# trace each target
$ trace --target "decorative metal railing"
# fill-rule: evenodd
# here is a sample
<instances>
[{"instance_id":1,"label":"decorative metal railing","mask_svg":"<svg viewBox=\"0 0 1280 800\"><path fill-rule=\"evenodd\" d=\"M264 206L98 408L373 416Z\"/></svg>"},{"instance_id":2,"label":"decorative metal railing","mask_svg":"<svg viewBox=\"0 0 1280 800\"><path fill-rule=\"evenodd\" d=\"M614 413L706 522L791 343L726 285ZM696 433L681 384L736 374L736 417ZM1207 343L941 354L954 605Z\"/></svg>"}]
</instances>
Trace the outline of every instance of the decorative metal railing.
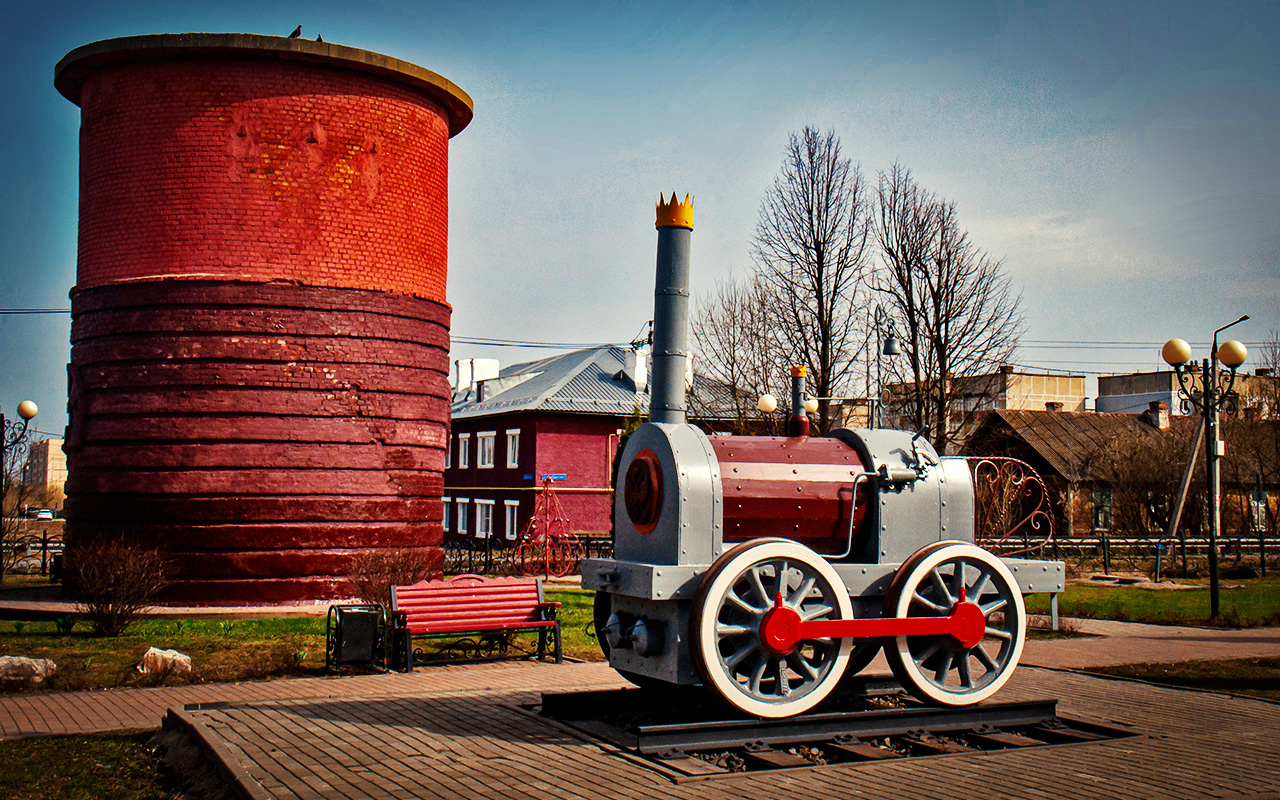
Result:
<instances>
[{"instance_id":1,"label":"decorative metal railing","mask_svg":"<svg viewBox=\"0 0 1280 800\"><path fill-rule=\"evenodd\" d=\"M967 457L975 488L975 541L982 546L1005 555L1041 553L1055 540L1054 515L1048 488L1038 473L1028 464L1014 457Z\"/></svg>"}]
</instances>

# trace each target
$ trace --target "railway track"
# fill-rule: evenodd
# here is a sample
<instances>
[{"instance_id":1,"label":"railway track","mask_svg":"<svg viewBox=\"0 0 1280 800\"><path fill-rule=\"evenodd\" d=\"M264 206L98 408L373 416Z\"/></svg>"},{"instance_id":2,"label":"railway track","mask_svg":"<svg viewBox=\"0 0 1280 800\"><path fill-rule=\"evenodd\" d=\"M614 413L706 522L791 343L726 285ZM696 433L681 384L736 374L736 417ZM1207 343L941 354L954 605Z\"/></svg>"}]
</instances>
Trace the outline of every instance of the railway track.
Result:
<instances>
[{"instance_id":1,"label":"railway track","mask_svg":"<svg viewBox=\"0 0 1280 800\"><path fill-rule=\"evenodd\" d=\"M1021 702L989 702L958 708L926 706L905 698L896 681L871 679L859 681L827 704L837 709L775 720L725 715L723 706L704 702L695 692L654 692L638 689L543 694L541 705L532 709L542 716L645 761L678 780L762 770L891 760L948 754L1097 742L1132 736L1130 732L1058 716L1056 699Z\"/></svg>"}]
</instances>

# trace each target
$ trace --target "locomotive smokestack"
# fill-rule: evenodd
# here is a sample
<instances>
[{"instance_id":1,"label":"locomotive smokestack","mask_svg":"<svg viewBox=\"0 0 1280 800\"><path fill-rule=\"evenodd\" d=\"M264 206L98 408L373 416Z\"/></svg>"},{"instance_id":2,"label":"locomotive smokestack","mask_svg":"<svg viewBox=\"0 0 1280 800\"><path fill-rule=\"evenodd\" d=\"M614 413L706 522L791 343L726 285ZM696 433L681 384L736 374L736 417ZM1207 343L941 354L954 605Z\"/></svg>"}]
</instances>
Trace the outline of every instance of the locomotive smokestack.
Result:
<instances>
[{"instance_id":1,"label":"locomotive smokestack","mask_svg":"<svg viewBox=\"0 0 1280 800\"><path fill-rule=\"evenodd\" d=\"M810 423L805 409L804 390L806 371L806 366L791 366L792 390L791 414L787 422L787 437L807 437L810 433Z\"/></svg>"},{"instance_id":2,"label":"locomotive smokestack","mask_svg":"<svg viewBox=\"0 0 1280 800\"><path fill-rule=\"evenodd\" d=\"M685 377L688 355L687 342L689 292L689 250L692 227L692 202L687 194L683 202L677 202L674 191L669 202L664 202L660 195L656 208L656 226L658 233L652 359L653 366L650 390L650 421L657 423L684 423L686 419Z\"/></svg>"}]
</instances>

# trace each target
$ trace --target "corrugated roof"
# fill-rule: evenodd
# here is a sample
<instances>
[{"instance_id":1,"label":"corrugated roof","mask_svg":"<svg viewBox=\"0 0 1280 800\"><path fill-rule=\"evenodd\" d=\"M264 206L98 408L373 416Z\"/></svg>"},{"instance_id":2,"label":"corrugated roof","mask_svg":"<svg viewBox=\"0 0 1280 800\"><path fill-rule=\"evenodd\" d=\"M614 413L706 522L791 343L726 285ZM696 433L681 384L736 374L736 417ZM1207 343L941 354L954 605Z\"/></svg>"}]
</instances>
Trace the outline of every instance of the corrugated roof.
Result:
<instances>
[{"instance_id":1,"label":"corrugated roof","mask_svg":"<svg viewBox=\"0 0 1280 800\"><path fill-rule=\"evenodd\" d=\"M452 412L454 418L485 416L492 414L540 410L576 413L631 414L638 400L643 410L648 406L648 392L636 393L633 381L623 373L627 350L621 347L605 346L576 351L535 361L512 365L501 370L497 379L485 383L485 400L478 402L470 391L455 395Z\"/></svg>"},{"instance_id":2,"label":"corrugated roof","mask_svg":"<svg viewBox=\"0 0 1280 800\"><path fill-rule=\"evenodd\" d=\"M1024 441L1056 471L1071 482L1088 480L1087 468L1108 442L1127 436L1158 436L1161 432L1146 421L1144 414L1081 412L1020 411L1003 409L986 412L988 417L981 422L974 438L980 438L980 432L991 433L996 419L1002 421L1016 436ZM1171 416L1171 429L1198 424L1198 417Z\"/></svg>"},{"instance_id":3,"label":"corrugated roof","mask_svg":"<svg viewBox=\"0 0 1280 800\"><path fill-rule=\"evenodd\" d=\"M453 418L458 419L524 411L548 411L568 413L589 413L627 416L632 414L638 401L642 415L648 413L649 391L637 393L633 381L624 373L627 347L604 346L575 351L534 361L515 364L500 370L498 378L485 382L485 399L479 402L470 390L454 394L452 409ZM695 390L688 398L690 416L703 419L734 417L728 389L695 375Z\"/></svg>"}]
</instances>

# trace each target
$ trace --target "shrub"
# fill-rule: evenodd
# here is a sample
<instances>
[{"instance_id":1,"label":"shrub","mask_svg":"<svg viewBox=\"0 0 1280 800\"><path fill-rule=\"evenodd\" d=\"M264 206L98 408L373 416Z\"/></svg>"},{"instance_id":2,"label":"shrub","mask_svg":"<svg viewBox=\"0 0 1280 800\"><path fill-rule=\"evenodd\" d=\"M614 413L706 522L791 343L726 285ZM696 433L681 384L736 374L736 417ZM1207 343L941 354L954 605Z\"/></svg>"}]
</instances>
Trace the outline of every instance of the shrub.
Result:
<instances>
[{"instance_id":1,"label":"shrub","mask_svg":"<svg viewBox=\"0 0 1280 800\"><path fill-rule=\"evenodd\" d=\"M416 548L364 550L355 557L349 578L355 595L365 603L376 604L386 609L390 607L391 587L395 585L407 585L426 579L432 573L432 564L425 550Z\"/></svg>"},{"instance_id":2,"label":"shrub","mask_svg":"<svg viewBox=\"0 0 1280 800\"><path fill-rule=\"evenodd\" d=\"M166 563L160 551L120 539L100 539L75 546L67 552L66 577L78 610L90 621L97 633L108 636L118 636L154 601L166 584Z\"/></svg>"}]
</instances>

